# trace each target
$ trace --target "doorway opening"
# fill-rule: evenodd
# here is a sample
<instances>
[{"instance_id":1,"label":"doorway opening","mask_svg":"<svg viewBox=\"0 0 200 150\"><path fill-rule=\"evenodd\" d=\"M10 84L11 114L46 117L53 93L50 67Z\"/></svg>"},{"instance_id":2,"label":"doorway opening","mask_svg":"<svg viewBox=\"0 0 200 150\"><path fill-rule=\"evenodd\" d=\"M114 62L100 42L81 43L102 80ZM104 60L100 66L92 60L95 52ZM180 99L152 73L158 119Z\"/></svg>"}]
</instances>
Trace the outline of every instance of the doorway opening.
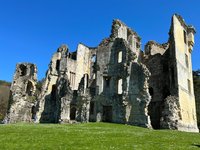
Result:
<instances>
[{"instance_id":1,"label":"doorway opening","mask_svg":"<svg viewBox=\"0 0 200 150\"><path fill-rule=\"evenodd\" d=\"M102 121L105 122L112 122L112 106L103 106L103 116Z\"/></svg>"}]
</instances>

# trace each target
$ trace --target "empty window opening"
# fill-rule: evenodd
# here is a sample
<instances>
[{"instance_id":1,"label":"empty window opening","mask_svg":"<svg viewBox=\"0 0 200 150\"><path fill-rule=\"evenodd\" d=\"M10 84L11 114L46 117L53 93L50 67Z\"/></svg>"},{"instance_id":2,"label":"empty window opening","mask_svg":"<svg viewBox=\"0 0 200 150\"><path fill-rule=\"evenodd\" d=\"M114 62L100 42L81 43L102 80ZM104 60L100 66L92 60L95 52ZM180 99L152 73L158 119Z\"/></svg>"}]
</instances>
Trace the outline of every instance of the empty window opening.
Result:
<instances>
[{"instance_id":1,"label":"empty window opening","mask_svg":"<svg viewBox=\"0 0 200 150\"><path fill-rule=\"evenodd\" d=\"M90 114L93 115L94 113L94 102L92 100L90 103Z\"/></svg>"},{"instance_id":2,"label":"empty window opening","mask_svg":"<svg viewBox=\"0 0 200 150\"><path fill-rule=\"evenodd\" d=\"M152 98L154 94L154 91L152 87L149 87L149 93L151 96Z\"/></svg>"},{"instance_id":3,"label":"empty window opening","mask_svg":"<svg viewBox=\"0 0 200 150\"><path fill-rule=\"evenodd\" d=\"M110 77L104 77L104 88L109 88L110 86Z\"/></svg>"},{"instance_id":4,"label":"empty window opening","mask_svg":"<svg viewBox=\"0 0 200 150\"><path fill-rule=\"evenodd\" d=\"M31 117L35 122L36 120L36 111L37 113L36 108L35 106L32 106L31 111L32 117Z\"/></svg>"},{"instance_id":5,"label":"empty window opening","mask_svg":"<svg viewBox=\"0 0 200 150\"><path fill-rule=\"evenodd\" d=\"M188 59L188 55L186 53L185 56L185 62L187 69L189 66Z\"/></svg>"},{"instance_id":6,"label":"empty window opening","mask_svg":"<svg viewBox=\"0 0 200 150\"><path fill-rule=\"evenodd\" d=\"M77 52L73 52L71 56L72 59L75 60L77 59Z\"/></svg>"},{"instance_id":7,"label":"empty window opening","mask_svg":"<svg viewBox=\"0 0 200 150\"><path fill-rule=\"evenodd\" d=\"M56 70L59 71L60 67L60 60L57 60L56 63Z\"/></svg>"},{"instance_id":8,"label":"empty window opening","mask_svg":"<svg viewBox=\"0 0 200 150\"><path fill-rule=\"evenodd\" d=\"M191 82L188 78L187 82L188 80L188 92L191 93Z\"/></svg>"},{"instance_id":9,"label":"empty window opening","mask_svg":"<svg viewBox=\"0 0 200 150\"><path fill-rule=\"evenodd\" d=\"M88 74L84 74L84 92L85 94L88 87L89 81L89 75Z\"/></svg>"},{"instance_id":10,"label":"empty window opening","mask_svg":"<svg viewBox=\"0 0 200 150\"><path fill-rule=\"evenodd\" d=\"M96 55L93 55L91 59L91 60L94 64L96 61Z\"/></svg>"},{"instance_id":11,"label":"empty window opening","mask_svg":"<svg viewBox=\"0 0 200 150\"><path fill-rule=\"evenodd\" d=\"M74 72L70 72L70 84L72 87L75 86L75 80L76 74Z\"/></svg>"},{"instance_id":12,"label":"empty window opening","mask_svg":"<svg viewBox=\"0 0 200 150\"><path fill-rule=\"evenodd\" d=\"M85 88L88 88L89 80L89 75L88 74L84 74L84 84Z\"/></svg>"},{"instance_id":13,"label":"empty window opening","mask_svg":"<svg viewBox=\"0 0 200 150\"><path fill-rule=\"evenodd\" d=\"M28 83L26 89L26 93L30 96L34 95L33 94L34 87L32 83L33 82L28 81Z\"/></svg>"},{"instance_id":14,"label":"empty window opening","mask_svg":"<svg viewBox=\"0 0 200 150\"><path fill-rule=\"evenodd\" d=\"M122 94L123 90L122 89L122 79L119 79L118 82L118 91L117 89L118 93L118 94Z\"/></svg>"},{"instance_id":15,"label":"empty window opening","mask_svg":"<svg viewBox=\"0 0 200 150\"><path fill-rule=\"evenodd\" d=\"M122 51L119 51L118 54L118 63L121 63L122 61Z\"/></svg>"},{"instance_id":16,"label":"empty window opening","mask_svg":"<svg viewBox=\"0 0 200 150\"><path fill-rule=\"evenodd\" d=\"M56 100L56 96L57 86L56 85L52 85L51 97L52 98L50 99L55 101Z\"/></svg>"},{"instance_id":17,"label":"empty window opening","mask_svg":"<svg viewBox=\"0 0 200 150\"><path fill-rule=\"evenodd\" d=\"M127 28L127 41L129 41L131 34L131 30Z\"/></svg>"},{"instance_id":18,"label":"empty window opening","mask_svg":"<svg viewBox=\"0 0 200 150\"><path fill-rule=\"evenodd\" d=\"M75 120L76 118L76 110L75 106L71 106L70 111L70 120Z\"/></svg>"},{"instance_id":19,"label":"empty window opening","mask_svg":"<svg viewBox=\"0 0 200 150\"><path fill-rule=\"evenodd\" d=\"M187 31L183 30L184 38L184 42L186 45L187 41L187 37L186 32Z\"/></svg>"},{"instance_id":20,"label":"empty window opening","mask_svg":"<svg viewBox=\"0 0 200 150\"><path fill-rule=\"evenodd\" d=\"M27 73L27 67L24 65L20 65L19 69L20 67L20 76L25 76Z\"/></svg>"}]
</instances>

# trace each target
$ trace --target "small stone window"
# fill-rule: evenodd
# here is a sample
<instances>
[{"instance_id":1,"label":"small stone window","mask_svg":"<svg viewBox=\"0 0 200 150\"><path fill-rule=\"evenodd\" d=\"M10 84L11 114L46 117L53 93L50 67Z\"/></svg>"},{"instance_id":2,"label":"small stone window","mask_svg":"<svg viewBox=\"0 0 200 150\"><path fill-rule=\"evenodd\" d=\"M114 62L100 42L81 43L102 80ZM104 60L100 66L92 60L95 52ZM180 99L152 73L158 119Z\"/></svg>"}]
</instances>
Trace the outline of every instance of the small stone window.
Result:
<instances>
[{"instance_id":1,"label":"small stone window","mask_svg":"<svg viewBox=\"0 0 200 150\"><path fill-rule=\"evenodd\" d=\"M189 66L188 59L188 55L186 53L185 56L185 62L187 69Z\"/></svg>"},{"instance_id":2,"label":"small stone window","mask_svg":"<svg viewBox=\"0 0 200 150\"><path fill-rule=\"evenodd\" d=\"M122 51L119 51L118 54L118 63L121 63L122 61Z\"/></svg>"},{"instance_id":3,"label":"small stone window","mask_svg":"<svg viewBox=\"0 0 200 150\"><path fill-rule=\"evenodd\" d=\"M122 86L122 79L119 79L118 82L118 91L117 89L118 94L122 94L123 91Z\"/></svg>"},{"instance_id":4,"label":"small stone window","mask_svg":"<svg viewBox=\"0 0 200 150\"><path fill-rule=\"evenodd\" d=\"M184 42L186 45L187 41L187 35L185 30L183 30L184 38Z\"/></svg>"},{"instance_id":5,"label":"small stone window","mask_svg":"<svg viewBox=\"0 0 200 150\"><path fill-rule=\"evenodd\" d=\"M188 92L191 93L191 82L188 78L187 82L188 80Z\"/></svg>"}]
</instances>

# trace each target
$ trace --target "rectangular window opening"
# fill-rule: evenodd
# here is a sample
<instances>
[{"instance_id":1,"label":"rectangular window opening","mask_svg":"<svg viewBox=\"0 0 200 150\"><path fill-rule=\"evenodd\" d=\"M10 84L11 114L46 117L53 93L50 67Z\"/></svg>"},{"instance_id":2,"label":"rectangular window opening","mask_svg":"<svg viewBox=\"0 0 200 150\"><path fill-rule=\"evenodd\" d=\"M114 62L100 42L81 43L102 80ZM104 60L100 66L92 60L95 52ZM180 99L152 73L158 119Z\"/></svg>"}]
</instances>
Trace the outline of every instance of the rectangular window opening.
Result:
<instances>
[{"instance_id":1,"label":"rectangular window opening","mask_svg":"<svg viewBox=\"0 0 200 150\"><path fill-rule=\"evenodd\" d=\"M189 66L188 59L188 55L186 53L185 56L185 62L187 69Z\"/></svg>"},{"instance_id":2,"label":"rectangular window opening","mask_svg":"<svg viewBox=\"0 0 200 150\"><path fill-rule=\"evenodd\" d=\"M186 45L187 41L187 37L186 32L187 31L183 30L184 38L184 42Z\"/></svg>"},{"instance_id":3,"label":"rectangular window opening","mask_svg":"<svg viewBox=\"0 0 200 150\"><path fill-rule=\"evenodd\" d=\"M71 86L75 86L75 78L76 74L74 72L70 72L70 82Z\"/></svg>"},{"instance_id":4,"label":"rectangular window opening","mask_svg":"<svg viewBox=\"0 0 200 150\"><path fill-rule=\"evenodd\" d=\"M121 63L122 61L122 51L119 51L118 54L118 63Z\"/></svg>"},{"instance_id":5,"label":"rectangular window opening","mask_svg":"<svg viewBox=\"0 0 200 150\"><path fill-rule=\"evenodd\" d=\"M94 102L92 100L90 103L90 113L91 115L94 114Z\"/></svg>"},{"instance_id":6,"label":"rectangular window opening","mask_svg":"<svg viewBox=\"0 0 200 150\"><path fill-rule=\"evenodd\" d=\"M110 77L104 77L104 88L109 88L110 86Z\"/></svg>"},{"instance_id":7,"label":"rectangular window opening","mask_svg":"<svg viewBox=\"0 0 200 150\"><path fill-rule=\"evenodd\" d=\"M118 94L122 94L123 90L122 87L123 89L122 84L122 79L119 79L118 82L118 91L117 89L118 93Z\"/></svg>"},{"instance_id":8,"label":"rectangular window opening","mask_svg":"<svg viewBox=\"0 0 200 150\"><path fill-rule=\"evenodd\" d=\"M191 93L191 82L188 78L188 92Z\"/></svg>"}]
</instances>

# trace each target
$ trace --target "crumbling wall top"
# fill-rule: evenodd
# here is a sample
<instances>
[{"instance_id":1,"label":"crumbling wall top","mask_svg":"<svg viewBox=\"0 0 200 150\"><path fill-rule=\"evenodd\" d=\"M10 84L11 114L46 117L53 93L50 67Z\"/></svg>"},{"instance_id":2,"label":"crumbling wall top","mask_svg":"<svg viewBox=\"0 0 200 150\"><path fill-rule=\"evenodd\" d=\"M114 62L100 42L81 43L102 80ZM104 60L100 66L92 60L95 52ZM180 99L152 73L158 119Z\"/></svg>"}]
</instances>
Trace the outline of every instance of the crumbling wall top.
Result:
<instances>
[{"instance_id":1,"label":"crumbling wall top","mask_svg":"<svg viewBox=\"0 0 200 150\"><path fill-rule=\"evenodd\" d=\"M185 21L182 17L183 16L181 16L177 14L173 15L176 16L176 17L184 28L189 32L197 33L196 32L195 27L191 25L187 25Z\"/></svg>"},{"instance_id":2,"label":"crumbling wall top","mask_svg":"<svg viewBox=\"0 0 200 150\"><path fill-rule=\"evenodd\" d=\"M134 35L137 39L139 42L141 39L137 33L132 29L129 27L124 23L118 19L114 19L116 20L113 20L111 33L110 37L112 38L116 38L118 33L117 33L119 28L122 27L126 28L127 30L127 34L132 35Z\"/></svg>"},{"instance_id":3,"label":"crumbling wall top","mask_svg":"<svg viewBox=\"0 0 200 150\"><path fill-rule=\"evenodd\" d=\"M154 55L160 53L162 56L168 48L169 47L169 43L166 43L160 44L154 41L148 41L146 45L145 46L145 55Z\"/></svg>"}]
</instances>

